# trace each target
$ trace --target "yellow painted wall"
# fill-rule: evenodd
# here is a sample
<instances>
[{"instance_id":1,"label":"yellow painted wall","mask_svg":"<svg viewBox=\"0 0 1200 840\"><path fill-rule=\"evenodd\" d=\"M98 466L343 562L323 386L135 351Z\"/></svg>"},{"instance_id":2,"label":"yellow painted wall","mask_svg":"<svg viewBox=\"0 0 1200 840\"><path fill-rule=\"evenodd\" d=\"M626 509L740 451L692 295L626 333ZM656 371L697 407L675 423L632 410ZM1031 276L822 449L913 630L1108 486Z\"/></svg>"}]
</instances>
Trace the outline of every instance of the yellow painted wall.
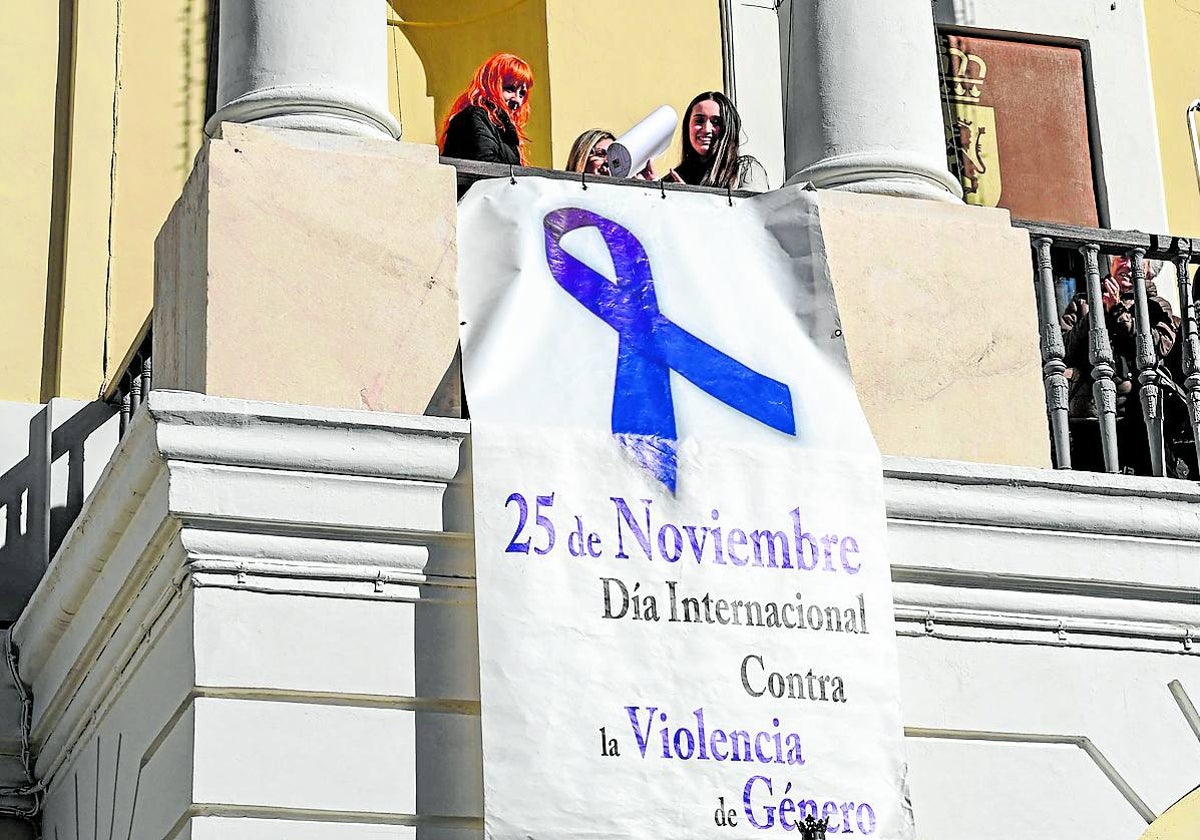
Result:
<instances>
[{"instance_id":1,"label":"yellow painted wall","mask_svg":"<svg viewBox=\"0 0 1200 840\"><path fill-rule=\"evenodd\" d=\"M206 99L207 0L123 0L122 9L121 92L118 100L115 167L115 199L112 233L113 256L109 286L110 309L105 374L111 378L150 315L153 291L153 242L191 171L193 159L202 141Z\"/></svg>"},{"instance_id":2,"label":"yellow painted wall","mask_svg":"<svg viewBox=\"0 0 1200 840\"><path fill-rule=\"evenodd\" d=\"M670 104L680 112L698 91L723 88L719 5L707 0L612 0L600 12L576 0L470 0L452 4L434 0L391 0L390 62L392 109L403 122L405 140L435 143L436 131L451 102L463 90L476 66L496 51L518 53L532 64L535 76L529 132L533 165L563 167L575 137L587 128L604 127L619 134L661 104ZM664 168L679 161L678 138L659 162Z\"/></svg>"},{"instance_id":3,"label":"yellow painted wall","mask_svg":"<svg viewBox=\"0 0 1200 840\"><path fill-rule=\"evenodd\" d=\"M101 391L138 335L152 304L154 238L185 180L202 137L206 82L207 0L74 0L74 28L59 25L59 1L0 3L0 71L6 92L6 119L0 125L0 381L0 400L34 402L58 395L92 399ZM406 141L433 143L442 118L479 63L498 50L516 53L530 62L535 75L529 132L531 164L563 166L574 137L585 128L604 126L618 133L664 101L681 110L696 92L722 86L718 3L702 0L614 0L601 8L567 0L388 0L380 6L397 25L389 27L389 87L392 111L401 119ZM672 164L678 159L678 142L660 163Z\"/></svg>"},{"instance_id":4,"label":"yellow painted wall","mask_svg":"<svg viewBox=\"0 0 1200 840\"><path fill-rule=\"evenodd\" d=\"M563 167L575 137L588 128L605 128L619 135L661 104L671 104L683 119L682 111L699 91L723 89L719 3L706 0L611 0L593 8L573 0L547 0L548 35L551 68L553 73L552 100L553 117L552 136L554 166ZM661 170L680 161L678 136L666 154L657 163Z\"/></svg>"},{"instance_id":5,"label":"yellow painted wall","mask_svg":"<svg viewBox=\"0 0 1200 840\"><path fill-rule=\"evenodd\" d=\"M545 0L460 0L451 4L441 0L389 0L395 16L406 23L397 27L408 41L423 67L426 87L425 95L433 98L433 115L438 129L454 99L465 89L478 65L496 52L509 52L524 58L531 66L535 80L531 95L531 119L526 129L531 141L528 149L531 166L551 166L551 73L548 59ZM430 137L432 128L418 115L403 113L406 139L417 140ZM402 112L410 110L402 99L399 108Z\"/></svg>"},{"instance_id":6,"label":"yellow painted wall","mask_svg":"<svg viewBox=\"0 0 1200 840\"><path fill-rule=\"evenodd\" d=\"M71 131L69 136L70 164L61 269L52 279L62 299L57 361L48 359L44 374L43 399L58 395L90 400L97 395L103 380L109 240L114 95L116 76L115 56L117 20L115 3L77 3Z\"/></svg>"},{"instance_id":7,"label":"yellow painted wall","mask_svg":"<svg viewBox=\"0 0 1200 840\"><path fill-rule=\"evenodd\" d=\"M4 119L0 121L0 327L0 400L38 402L40 398L47 269L52 195L56 88L59 33L58 4L36 0L13 0L0 6L0 82L4 87Z\"/></svg>"},{"instance_id":8,"label":"yellow painted wall","mask_svg":"<svg viewBox=\"0 0 1200 840\"><path fill-rule=\"evenodd\" d=\"M1196 828L1200 823L1200 789L1196 789L1171 806L1154 821L1141 836L1138 840L1187 840L1196 836Z\"/></svg>"},{"instance_id":9,"label":"yellow painted wall","mask_svg":"<svg viewBox=\"0 0 1200 840\"><path fill-rule=\"evenodd\" d=\"M1200 64L1196 59L1200 42L1200 0L1148 0L1144 3L1160 143L1170 233L1194 237L1200 236L1200 195L1184 111L1192 101L1200 97Z\"/></svg>"},{"instance_id":10,"label":"yellow painted wall","mask_svg":"<svg viewBox=\"0 0 1200 840\"><path fill-rule=\"evenodd\" d=\"M17 0L0 12L0 57L7 107L15 108L0 125L0 293L7 304L0 307L0 400L35 402L58 396L94 399L132 343L150 311L153 270L153 240L183 184L202 136L206 81L207 0L125 0L119 5L112 2L75 1L73 27L59 24L60 3ZM55 121L56 94L62 105ZM66 56L60 72L59 50Z\"/></svg>"},{"instance_id":11,"label":"yellow painted wall","mask_svg":"<svg viewBox=\"0 0 1200 840\"><path fill-rule=\"evenodd\" d=\"M389 108L401 124L403 141L426 144L437 144L434 113L434 100L427 92L426 76L420 57L399 26L388 26L388 70ZM400 21L399 16L388 6L389 21Z\"/></svg>"}]
</instances>

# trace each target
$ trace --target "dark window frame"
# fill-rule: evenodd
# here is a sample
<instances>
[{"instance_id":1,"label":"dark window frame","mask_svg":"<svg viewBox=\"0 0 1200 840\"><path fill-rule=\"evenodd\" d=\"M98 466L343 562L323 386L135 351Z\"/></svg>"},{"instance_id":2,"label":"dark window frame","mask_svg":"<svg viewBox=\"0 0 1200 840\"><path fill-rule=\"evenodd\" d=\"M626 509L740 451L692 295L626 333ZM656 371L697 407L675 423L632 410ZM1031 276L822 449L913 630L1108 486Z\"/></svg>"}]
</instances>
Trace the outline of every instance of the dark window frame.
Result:
<instances>
[{"instance_id":1,"label":"dark window frame","mask_svg":"<svg viewBox=\"0 0 1200 840\"><path fill-rule=\"evenodd\" d=\"M1091 157L1093 182L1099 225L1101 229L1111 229L1108 194L1097 111L1091 48L1089 40L945 23L936 23L936 30L939 46L943 35L985 38L1032 45L1061 47L1079 50L1081 56L1089 150ZM942 82L939 62L939 83Z\"/></svg>"}]
</instances>

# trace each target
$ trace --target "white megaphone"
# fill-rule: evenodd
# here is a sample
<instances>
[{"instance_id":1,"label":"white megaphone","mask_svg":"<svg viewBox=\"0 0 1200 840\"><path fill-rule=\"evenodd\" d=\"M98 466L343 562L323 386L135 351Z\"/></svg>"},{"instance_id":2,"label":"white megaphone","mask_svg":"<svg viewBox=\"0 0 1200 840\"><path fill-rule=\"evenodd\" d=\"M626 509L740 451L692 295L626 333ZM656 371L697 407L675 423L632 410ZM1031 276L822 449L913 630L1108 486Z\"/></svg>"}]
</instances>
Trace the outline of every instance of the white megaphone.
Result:
<instances>
[{"instance_id":1,"label":"white megaphone","mask_svg":"<svg viewBox=\"0 0 1200 840\"><path fill-rule=\"evenodd\" d=\"M641 171L651 159L663 153L669 145L677 124L677 115L674 109L664 104L652 112L610 145L607 151L608 166L611 176L624 179Z\"/></svg>"}]
</instances>

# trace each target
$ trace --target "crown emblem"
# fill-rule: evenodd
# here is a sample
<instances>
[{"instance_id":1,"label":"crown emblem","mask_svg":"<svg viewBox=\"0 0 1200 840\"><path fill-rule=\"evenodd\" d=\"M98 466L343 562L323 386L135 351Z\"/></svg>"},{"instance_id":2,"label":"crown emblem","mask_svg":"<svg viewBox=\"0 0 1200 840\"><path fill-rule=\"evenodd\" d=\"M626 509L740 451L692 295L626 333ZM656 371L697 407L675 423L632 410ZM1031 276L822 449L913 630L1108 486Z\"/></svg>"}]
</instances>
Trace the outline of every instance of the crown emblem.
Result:
<instances>
[{"instance_id":1,"label":"crown emblem","mask_svg":"<svg viewBox=\"0 0 1200 840\"><path fill-rule=\"evenodd\" d=\"M972 104L976 104L980 101L982 90L987 74L987 65L982 57L943 43L940 52L943 91L950 101Z\"/></svg>"}]
</instances>

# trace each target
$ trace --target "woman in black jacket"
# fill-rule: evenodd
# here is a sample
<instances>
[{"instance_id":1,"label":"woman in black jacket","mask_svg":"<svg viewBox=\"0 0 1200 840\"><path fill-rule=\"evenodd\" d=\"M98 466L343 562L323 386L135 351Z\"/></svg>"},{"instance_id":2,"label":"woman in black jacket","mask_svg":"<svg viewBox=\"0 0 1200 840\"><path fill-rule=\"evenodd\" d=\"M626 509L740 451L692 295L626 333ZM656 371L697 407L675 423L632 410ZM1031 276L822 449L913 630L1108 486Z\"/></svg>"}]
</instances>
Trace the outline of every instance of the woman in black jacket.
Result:
<instances>
[{"instance_id":1,"label":"woman in black jacket","mask_svg":"<svg viewBox=\"0 0 1200 840\"><path fill-rule=\"evenodd\" d=\"M502 53L494 55L477 69L470 85L453 103L445 121L440 141L441 153L447 157L519 165L526 164L525 147L527 140L524 130L530 116L529 91L533 84L532 72L527 62L514 55Z\"/></svg>"}]
</instances>

